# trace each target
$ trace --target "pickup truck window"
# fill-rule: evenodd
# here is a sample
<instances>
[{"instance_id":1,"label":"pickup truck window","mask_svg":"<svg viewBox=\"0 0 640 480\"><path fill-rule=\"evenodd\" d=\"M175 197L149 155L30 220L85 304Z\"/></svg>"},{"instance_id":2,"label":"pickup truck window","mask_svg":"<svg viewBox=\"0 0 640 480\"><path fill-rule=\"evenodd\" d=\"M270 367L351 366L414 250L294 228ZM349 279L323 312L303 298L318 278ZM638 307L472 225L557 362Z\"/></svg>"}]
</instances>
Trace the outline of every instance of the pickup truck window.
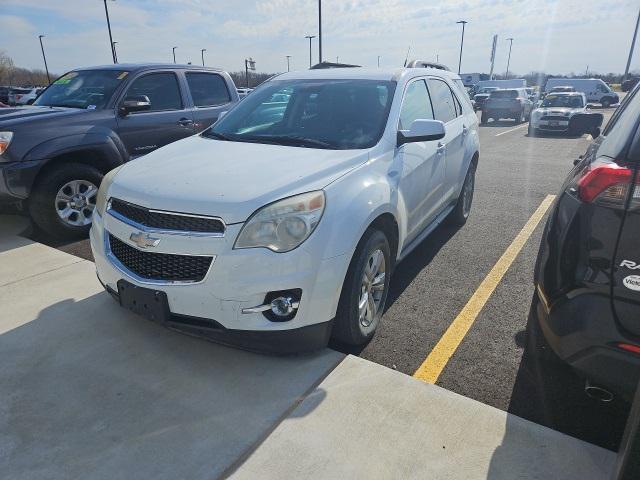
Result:
<instances>
[{"instance_id":1,"label":"pickup truck window","mask_svg":"<svg viewBox=\"0 0 640 480\"><path fill-rule=\"evenodd\" d=\"M159 73L153 73L142 76L136 79L129 88L125 97L144 95L148 97L152 107L144 112L154 111L173 110L179 110L183 108L183 105L178 82L176 75L170 72L161 72Z\"/></svg>"},{"instance_id":2,"label":"pickup truck window","mask_svg":"<svg viewBox=\"0 0 640 480\"><path fill-rule=\"evenodd\" d=\"M129 72L118 70L82 70L69 72L57 79L35 100L34 105L56 107L64 107L86 109L100 109L105 107L117 88L126 77Z\"/></svg>"},{"instance_id":3,"label":"pickup truck window","mask_svg":"<svg viewBox=\"0 0 640 480\"><path fill-rule=\"evenodd\" d=\"M226 83L220 75L210 73L194 72L186 72L187 81L195 107L205 107L216 106L228 103L231 99L227 87Z\"/></svg>"}]
</instances>

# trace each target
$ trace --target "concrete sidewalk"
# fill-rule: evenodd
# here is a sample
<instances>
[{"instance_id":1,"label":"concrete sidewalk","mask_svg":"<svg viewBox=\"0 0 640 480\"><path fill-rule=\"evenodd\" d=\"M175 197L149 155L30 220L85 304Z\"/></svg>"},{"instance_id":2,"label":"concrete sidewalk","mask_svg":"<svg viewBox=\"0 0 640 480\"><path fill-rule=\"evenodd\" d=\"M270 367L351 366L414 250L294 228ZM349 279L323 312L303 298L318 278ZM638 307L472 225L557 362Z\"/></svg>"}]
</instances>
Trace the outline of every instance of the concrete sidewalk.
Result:
<instances>
[{"instance_id":1,"label":"concrete sidewalk","mask_svg":"<svg viewBox=\"0 0 640 480\"><path fill-rule=\"evenodd\" d=\"M234 350L174 332L123 311L99 286L92 263L17 236L25 226L21 218L0 216L0 449L0 471L5 479L147 479L211 479L229 476L234 479L335 478L542 479L607 479L615 460L615 454L356 357L347 357L330 350L297 357L270 357Z\"/></svg>"}]
</instances>

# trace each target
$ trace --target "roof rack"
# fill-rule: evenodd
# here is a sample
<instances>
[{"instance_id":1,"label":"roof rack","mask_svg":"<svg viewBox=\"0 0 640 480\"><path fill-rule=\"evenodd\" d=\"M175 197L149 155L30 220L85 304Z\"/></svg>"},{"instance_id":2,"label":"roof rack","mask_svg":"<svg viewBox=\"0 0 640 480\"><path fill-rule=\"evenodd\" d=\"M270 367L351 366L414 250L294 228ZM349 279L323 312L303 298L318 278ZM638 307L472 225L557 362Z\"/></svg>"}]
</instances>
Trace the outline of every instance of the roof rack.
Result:
<instances>
[{"instance_id":1,"label":"roof rack","mask_svg":"<svg viewBox=\"0 0 640 480\"><path fill-rule=\"evenodd\" d=\"M433 68L447 71L451 71L446 65L434 62L427 61L423 60L413 60L407 64L405 68Z\"/></svg>"},{"instance_id":2,"label":"roof rack","mask_svg":"<svg viewBox=\"0 0 640 480\"><path fill-rule=\"evenodd\" d=\"M361 66L359 65L349 64L323 61L323 62L317 64L309 68L312 69L320 69L341 68L356 68Z\"/></svg>"}]
</instances>

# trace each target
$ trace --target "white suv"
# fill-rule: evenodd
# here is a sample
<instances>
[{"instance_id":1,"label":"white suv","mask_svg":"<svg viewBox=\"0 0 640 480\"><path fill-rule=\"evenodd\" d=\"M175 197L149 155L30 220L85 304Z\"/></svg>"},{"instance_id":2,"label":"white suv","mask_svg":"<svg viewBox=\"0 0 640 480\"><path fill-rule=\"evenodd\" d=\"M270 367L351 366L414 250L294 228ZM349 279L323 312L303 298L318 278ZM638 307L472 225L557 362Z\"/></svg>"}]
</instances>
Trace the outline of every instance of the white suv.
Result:
<instances>
[{"instance_id":1,"label":"white suv","mask_svg":"<svg viewBox=\"0 0 640 480\"><path fill-rule=\"evenodd\" d=\"M477 118L456 74L438 69L421 68L390 71L354 68L286 73L264 83L207 131L162 148L108 173L100 188L90 237L99 279L122 306L170 326L223 341L259 349L292 352L324 347L331 335L347 344L363 344L372 337L383 313L393 267L445 219L462 225L470 214L479 149Z\"/></svg>"}]
</instances>

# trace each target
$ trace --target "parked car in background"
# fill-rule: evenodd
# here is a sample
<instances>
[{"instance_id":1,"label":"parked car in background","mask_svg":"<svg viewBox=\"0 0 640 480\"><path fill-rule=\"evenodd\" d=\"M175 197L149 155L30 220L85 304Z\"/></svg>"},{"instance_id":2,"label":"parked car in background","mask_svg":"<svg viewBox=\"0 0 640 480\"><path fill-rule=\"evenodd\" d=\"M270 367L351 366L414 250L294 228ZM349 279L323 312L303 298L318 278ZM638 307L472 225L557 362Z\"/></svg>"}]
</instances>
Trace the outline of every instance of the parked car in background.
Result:
<instances>
[{"instance_id":1,"label":"parked car in background","mask_svg":"<svg viewBox=\"0 0 640 480\"><path fill-rule=\"evenodd\" d=\"M517 124L529 120L530 115L533 108L533 103L530 99L524 87L515 89L500 89L492 91L489 97L484 103L481 118L481 123L485 124L490 120L513 119Z\"/></svg>"},{"instance_id":2,"label":"parked car in background","mask_svg":"<svg viewBox=\"0 0 640 480\"><path fill-rule=\"evenodd\" d=\"M560 86L573 87L575 91L584 93L589 103L600 103L605 109L620 102L618 94L611 89L603 80L594 78L590 79L562 78L549 78L545 85L544 92L549 93L555 87Z\"/></svg>"},{"instance_id":3,"label":"parked car in background","mask_svg":"<svg viewBox=\"0 0 640 480\"><path fill-rule=\"evenodd\" d=\"M497 87L484 87L479 89L477 93L473 95L473 99L475 103L475 110L482 110L484 104L489 97L490 93L494 91L500 89Z\"/></svg>"},{"instance_id":4,"label":"parked car in background","mask_svg":"<svg viewBox=\"0 0 640 480\"><path fill-rule=\"evenodd\" d=\"M503 80L482 80L475 84L472 88L472 94L478 93L479 90L486 87L496 87L500 89L513 88L526 88L527 84L525 79L507 79Z\"/></svg>"},{"instance_id":5,"label":"parked car in background","mask_svg":"<svg viewBox=\"0 0 640 480\"><path fill-rule=\"evenodd\" d=\"M237 93L240 99L241 99L245 97L254 90L251 88L237 88Z\"/></svg>"},{"instance_id":6,"label":"parked car in background","mask_svg":"<svg viewBox=\"0 0 640 480\"><path fill-rule=\"evenodd\" d=\"M621 91L626 92L631 91L639 82L640 84L640 77L632 77L622 82L621 87Z\"/></svg>"},{"instance_id":7,"label":"parked car in background","mask_svg":"<svg viewBox=\"0 0 640 480\"><path fill-rule=\"evenodd\" d=\"M362 345L372 338L382 317L394 266L426 238L444 219L461 226L470 215L479 150L478 119L458 85L462 81L452 72L432 68L380 69L345 68L285 73L262 84L206 132L167 146L107 174L100 190L90 238L99 280L121 305L174 328L258 349L294 352L325 347L330 336L350 345ZM274 98L288 104L273 115Z\"/></svg>"},{"instance_id":8,"label":"parked car in background","mask_svg":"<svg viewBox=\"0 0 640 480\"><path fill-rule=\"evenodd\" d=\"M571 134L571 118L577 114L581 114L586 113L587 109L586 97L583 93L573 92L561 92L557 93L549 93L538 107L533 110L530 117L528 133L531 137L543 132L567 133Z\"/></svg>"},{"instance_id":9,"label":"parked car in background","mask_svg":"<svg viewBox=\"0 0 640 480\"><path fill-rule=\"evenodd\" d=\"M22 97L31 93L32 87L26 88L13 87L9 89L8 96L8 105L13 106L20 105L20 101Z\"/></svg>"},{"instance_id":10,"label":"parked car in background","mask_svg":"<svg viewBox=\"0 0 640 480\"><path fill-rule=\"evenodd\" d=\"M32 108L5 110L0 117L0 203L20 203L27 209L37 226L49 234L63 238L70 238L88 234L96 201L96 195L103 175L111 169L169 143L202 131L216 121L219 115L238 102L238 96L230 76L222 71L205 67L153 64L118 64L74 70L57 79L36 99Z\"/></svg>"},{"instance_id":11,"label":"parked car in background","mask_svg":"<svg viewBox=\"0 0 640 480\"><path fill-rule=\"evenodd\" d=\"M531 353L540 360L545 374L551 381L562 382L561 392L566 384L559 375L558 363L572 366L572 371L585 379L585 392L602 400L609 400L614 393L630 399L637 386L640 375L640 250L637 245L640 231L640 90L637 86L623 101L600 136L593 142L568 176L549 215L544 231L535 269L535 291L527 328Z\"/></svg>"},{"instance_id":12,"label":"parked car in background","mask_svg":"<svg viewBox=\"0 0 640 480\"><path fill-rule=\"evenodd\" d=\"M553 93L570 92L574 92L576 91L574 87L565 85L560 85L562 86L556 86L550 89L547 93Z\"/></svg>"},{"instance_id":13,"label":"parked car in background","mask_svg":"<svg viewBox=\"0 0 640 480\"><path fill-rule=\"evenodd\" d=\"M24 89L28 91L22 93L18 93L14 94L14 105L18 106L21 105L30 105L34 102L37 97L45 88L39 87L33 87L35 88Z\"/></svg>"},{"instance_id":14,"label":"parked car in background","mask_svg":"<svg viewBox=\"0 0 640 480\"><path fill-rule=\"evenodd\" d=\"M525 89L527 93L530 100L535 104L539 99L539 93L537 89L532 87L527 87Z\"/></svg>"}]
</instances>

